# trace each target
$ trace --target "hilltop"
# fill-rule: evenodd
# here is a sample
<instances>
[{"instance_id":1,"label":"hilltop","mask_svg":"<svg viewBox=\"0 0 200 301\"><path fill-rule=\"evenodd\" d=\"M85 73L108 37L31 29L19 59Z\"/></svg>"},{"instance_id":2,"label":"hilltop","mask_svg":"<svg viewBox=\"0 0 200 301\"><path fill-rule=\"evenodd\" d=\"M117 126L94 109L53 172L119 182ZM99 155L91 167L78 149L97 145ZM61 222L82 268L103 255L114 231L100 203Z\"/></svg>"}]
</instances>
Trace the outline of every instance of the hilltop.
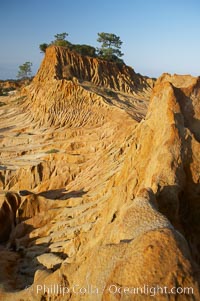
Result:
<instances>
[{"instance_id":1,"label":"hilltop","mask_svg":"<svg viewBox=\"0 0 200 301\"><path fill-rule=\"evenodd\" d=\"M200 117L200 81L199 77L164 74L156 81L136 73L132 68L125 65L80 55L63 47L52 46L47 48L45 56L40 68L33 81L14 95L7 98L6 104L0 107L0 150L1 154L0 177L0 239L1 243L0 256L0 270L1 296L6 300L49 300L48 294L42 289L38 292L37 285L49 287L53 284L70 288L64 299L61 292L51 294L51 300L105 300L152 300L150 295L118 293L112 294L113 285L124 288L143 287L190 287L194 288L194 295L176 294L176 300L199 300L199 253L200 171L200 137L199 133ZM79 289L87 287L93 285L94 293L89 292L81 293ZM166 296L160 293L155 296L155 300L166 300ZM170 294L168 300L174 300L174 295ZM31 286L27 292L26 286Z\"/></svg>"}]
</instances>

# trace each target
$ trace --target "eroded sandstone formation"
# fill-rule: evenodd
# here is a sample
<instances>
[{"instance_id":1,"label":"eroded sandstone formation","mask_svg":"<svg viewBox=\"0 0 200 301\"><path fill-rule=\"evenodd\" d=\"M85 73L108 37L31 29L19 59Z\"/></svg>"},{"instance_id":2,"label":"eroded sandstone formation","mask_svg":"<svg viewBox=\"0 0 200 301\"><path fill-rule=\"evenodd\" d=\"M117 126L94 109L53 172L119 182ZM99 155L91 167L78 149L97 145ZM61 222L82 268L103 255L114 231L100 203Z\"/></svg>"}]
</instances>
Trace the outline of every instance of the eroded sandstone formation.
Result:
<instances>
[{"instance_id":1,"label":"eroded sandstone formation","mask_svg":"<svg viewBox=\"0 0 200 301\"><path fill-rule=\"evenodd\" d=\"M0 95L5 94L11 91L19 90L21 88L25 86L31 82L31 77L30 79L26 79L12 80L0 80Z\"/></svg>"},{"instance_id":2,"label":"eroded sandstone formation","mask_svg":"<svg viewBox=\"0 0 200 301\"><path fill-rule=\"evenodd\" d=\"M50 47L33 82L12 98L8 104L0 108L1 155L0 178L1 195L0 224L1 253L0 266L0 300L59 300L86 301L137 300L199 300L199 259L200 167L200 91L199 78L184 76L164 74L156 81L137 74L129 67L81 56L59 47ZM169 294L175 288L192 288L194 292ZM146 290L161 287L154 295ZM162 287L167 287L168 292L162 292ZM134 293L134 288L139 289L139 293Z\"/></svg>"}]
</instances>

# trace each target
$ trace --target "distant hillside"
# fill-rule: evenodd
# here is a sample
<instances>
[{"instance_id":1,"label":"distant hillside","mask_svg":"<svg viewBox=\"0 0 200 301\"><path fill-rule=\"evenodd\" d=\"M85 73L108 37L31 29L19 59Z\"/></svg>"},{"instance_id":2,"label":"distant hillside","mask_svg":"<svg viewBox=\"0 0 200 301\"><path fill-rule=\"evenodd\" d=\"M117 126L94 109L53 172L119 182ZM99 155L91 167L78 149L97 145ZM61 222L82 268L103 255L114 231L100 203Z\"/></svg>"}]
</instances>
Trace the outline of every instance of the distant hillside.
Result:
<instances>
[{"instance_id":1,"label":"distant hillside","mask_svg":"<svg viewBox=\"0 0 200 301\"><path fill-rule=\"evenodd\" d=\"M31 82L32 78L31 79L27 79L15 80L10 79L8 80L0 80L0 95L6 95L9 93L7 92L13 91L18 89L18 91L21 87L25 86Z\"/></svg>"}]
</instances>

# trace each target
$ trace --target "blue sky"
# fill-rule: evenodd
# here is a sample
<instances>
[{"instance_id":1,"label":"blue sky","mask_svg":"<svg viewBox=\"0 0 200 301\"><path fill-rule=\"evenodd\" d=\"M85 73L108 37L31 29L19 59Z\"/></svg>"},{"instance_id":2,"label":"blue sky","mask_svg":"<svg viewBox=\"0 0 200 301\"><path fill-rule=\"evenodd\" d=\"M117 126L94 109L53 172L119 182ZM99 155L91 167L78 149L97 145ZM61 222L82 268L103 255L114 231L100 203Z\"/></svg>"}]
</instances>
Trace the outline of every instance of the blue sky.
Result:
<instances>
[{"instance_id":1,"label":"blue sky","mask_svg":"<svg viewBox=\"0 0 200 301\"><path fill-rule=\"evenodd\" d=\"M39 50L39 44L52 41L56 33L69 32L68 40L73 43L83 43L92 45L96 47L99 46L96 40L98 32L110 32L120 36L123 42L122 49L124 61L135 69L135 71L148 76L158 77L164 72L183 74L187 74L200 75L200 0L195 0L97 0L1 0L0 11L0 35L1 39L0 52L0 79L15 78L18 70L18 66L29 60L33 63L33 72L36 73L43 57Z\"/></svg>"}]
</instances>

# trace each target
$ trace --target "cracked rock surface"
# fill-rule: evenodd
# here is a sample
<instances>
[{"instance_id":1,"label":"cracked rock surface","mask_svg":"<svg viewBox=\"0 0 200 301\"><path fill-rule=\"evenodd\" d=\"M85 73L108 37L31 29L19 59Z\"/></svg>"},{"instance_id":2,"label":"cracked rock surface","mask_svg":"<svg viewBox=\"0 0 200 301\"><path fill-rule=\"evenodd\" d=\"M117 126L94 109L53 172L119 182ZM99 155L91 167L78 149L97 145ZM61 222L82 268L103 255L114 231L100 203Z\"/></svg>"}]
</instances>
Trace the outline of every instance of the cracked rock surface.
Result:
<instances>
[{"instance_id":1,"label":"cracked rock surface","mask_svg":"<svg viewBox=\"0 0 200 301\"><path fill-rule=\"evenodd\" d=\"M136 74L132 68L118 65L93 58L83 57L62 47L49 47L39 70L32 82L14 94L0 99L5 104L0 107L0 300L11 301L59 300L82 301L152 300L150 294L133 294L130 288L145 287L166 287L170 290L175 287L193 287L193 294L155 294L154 300L194 300L199 301L200 226L200 79L189 76L183 76L164 74L156 81ZM62 288L66 289L64 297ZM113 293L116 288L121 288Z\"/></svg>"}]
</instances>

